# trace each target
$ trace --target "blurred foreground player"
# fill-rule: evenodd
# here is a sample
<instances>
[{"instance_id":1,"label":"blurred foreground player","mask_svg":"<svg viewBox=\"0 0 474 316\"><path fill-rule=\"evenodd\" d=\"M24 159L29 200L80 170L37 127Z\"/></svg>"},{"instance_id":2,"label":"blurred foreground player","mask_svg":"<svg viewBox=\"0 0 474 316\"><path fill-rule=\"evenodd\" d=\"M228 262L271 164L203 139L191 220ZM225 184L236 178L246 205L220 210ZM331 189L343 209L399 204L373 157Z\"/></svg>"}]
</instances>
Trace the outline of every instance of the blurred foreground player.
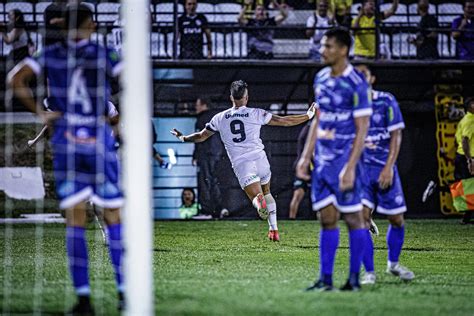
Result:
<instances>
[{"instance_id":1,"label":"blurred foreground player","mask_svg":"<svg viewBox=\"0 0 474 316\"><path fill-rule=\"evenodd\" d=\"M349 62L348 57L352 38L347 30L335 28L326 32L322 39L321 55L325 64L329 66L323 69L316 75L314 83L316 102L319 107L319 119L313 121L302 156L297 166L297 177L309 181L309 167L313 151L315 152L314 169L312 173L312 194L313 210L318 212L322 228L320 238L320 277L307 291L333 291L333 275L335 255L339 244L339 235L338 220L342 212L349 231L350 269L349 278L341 290L356 291L360 289L359 276L367 231L363 218L361 198L363 169L359 160L362 153L372 111L370 96L370 88L361 74L355 70Z\"/></svg>"},{"instance_id":2,"label":"blurred foreground player","mask_svg":"<svg viewBox=\"0 0 474 316\"><path fill-rule=\"evenodd\" d=\"M254 108L248 108L247 104L249 99L247 85L244 81L240 80L232 83L230 88L232 107L215 115L202 131L185 136L175 128L170 132L183 142L203 142L216 133L219 132L235 173L242 188L246 193L262 219L268 219L269 227L268 238L273 241L279 241L280 237L278 232L276 203L270 192L270 181L271 175L270 166L260 136L261 125L284 126L294 126L307 121L313 117L315 113L314 104L309 108L306 114L285 116L285 117L274 115L262 109Z\"/></svg>"},{"instance_id":3,"label":"blurred foreground player","mask_svg":"<svg viewBox=\"0 0 474 316\"><path fill-rule=\"evenodd\" d=\"M90 199L98 206L104 208L104 217L108 227L110 256L114 268L119 296L119 309L123 308L122 257L123 251L121 239L120 207L123 203L123 196L119 184L119 169L114 137L107 118L107 101L110 96L110 79L119 74L121 67L117 53L89 41L90 36L95 30L91 9L84 5L74 5L67 8L65 18L68 34L68 44L59 43L48 47L34 59L29 58L15 68L9 78L12 83L15 94L29 110L38 114L44 122L54 128L54 133L51 139L54 155L53 163L55 175L57 194L60 200L60 207L66 210L66 245L71 275L78 300L71 313L77 315L89 315L94 313L90 300L90 289L88 273L88 257L85 236L86 212L86 202ZM56 112L46 112L36 105L28 82L42 72L46 73L51 98L57 107Z\"/></svg>"},{"instance_id":4,"label":"blurred foreground player","mask_svg":"<svg viewBox=\"0 0 474 316\"><path fill-rule=\"evenodd\" d=\"M394 96L386 92L372 90L373 113L370 122L370 126L366 140L363 161L366 178L362 201L364 218L368 227L371 222L371 213L375 210L379 213L387 216L390 223L387 235L388 259L386 272L394 275L405 281L412 280L415 276L413 272L398 263L404 241L404 218L403 213L407 210L398 170L396 164L400 148L403 130L405 126L399 106ZM363 261L366 271L362 279L361 284L374 284L376 280L374 268L374 248L371 236L367 234ZM364 74L368 83L373 86L375 79L366 65L361 65L356 68Z\"/></svg>"}]
</instances>

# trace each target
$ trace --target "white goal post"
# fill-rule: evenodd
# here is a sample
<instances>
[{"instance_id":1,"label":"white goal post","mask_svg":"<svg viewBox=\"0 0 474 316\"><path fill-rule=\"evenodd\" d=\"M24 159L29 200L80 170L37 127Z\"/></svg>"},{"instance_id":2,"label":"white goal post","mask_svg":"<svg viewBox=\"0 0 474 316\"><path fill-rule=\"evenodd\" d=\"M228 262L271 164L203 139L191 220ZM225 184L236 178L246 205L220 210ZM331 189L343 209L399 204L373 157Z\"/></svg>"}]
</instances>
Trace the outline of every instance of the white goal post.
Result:
<instances>
[{"instance_id":1,"label":"white goal post","mask_svg":"<svg viewBox=\"0 0 474 316\"><path fill-rule=\"evenodd\" d=\"M122 73L123 99L121 103L123 123L123 180L125 196L124 219L124 239L125 251L124 274L126 290L126 315L154 315L153 296L152 251L152 204L151 193L152 189L151 112L152 107L151 88L151 72L149 58L149 13L149 0L123 0L121 9L124 22L124 36L123 55L124 69Z\"/></svg>"}]
</instances>

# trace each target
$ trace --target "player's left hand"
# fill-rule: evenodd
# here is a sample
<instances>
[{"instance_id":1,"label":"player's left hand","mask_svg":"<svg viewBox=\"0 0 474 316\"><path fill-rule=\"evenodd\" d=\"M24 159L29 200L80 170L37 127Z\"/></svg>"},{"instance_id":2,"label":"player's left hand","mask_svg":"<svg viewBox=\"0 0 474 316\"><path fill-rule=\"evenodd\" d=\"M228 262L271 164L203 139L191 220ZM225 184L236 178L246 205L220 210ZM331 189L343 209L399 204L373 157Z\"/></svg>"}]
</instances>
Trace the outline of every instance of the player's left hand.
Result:
<instances>
[{"instance_id":1,"label":"player's left hand","mask_svg":"<svg viewBox=\"0 0 474 316\"><path fill-rule=\"evenodd\" d=\"M317 103L313 102L310 107L307 111L306 115L307 114L308 116L310 121L315 115L316 111L316 104Z\"/></svg>"},{"instance_id":2,"label":"player's left hand","mask_svg":"<svg viewBox=\"0 0 474 316\"><path fill-rule=\"evenodd\" d=\"M355 180L355 169L353 168L347 168L347 166L345 166L339 176L339 187L340 191L344 192L353 189Z\"/></svg>"},{"instance_id":3,"label":"player's left hand","mask_svg":"<svg viewBox=\"0 0 474 316\"><path fill-rule=\"evenodd\" d=\"M378 181L380 189L384 190L388 188L392 185L393 181L394 171L393 173L393 168L390 168L384 167L379 176Z\"/></svg>"}]
</instances>

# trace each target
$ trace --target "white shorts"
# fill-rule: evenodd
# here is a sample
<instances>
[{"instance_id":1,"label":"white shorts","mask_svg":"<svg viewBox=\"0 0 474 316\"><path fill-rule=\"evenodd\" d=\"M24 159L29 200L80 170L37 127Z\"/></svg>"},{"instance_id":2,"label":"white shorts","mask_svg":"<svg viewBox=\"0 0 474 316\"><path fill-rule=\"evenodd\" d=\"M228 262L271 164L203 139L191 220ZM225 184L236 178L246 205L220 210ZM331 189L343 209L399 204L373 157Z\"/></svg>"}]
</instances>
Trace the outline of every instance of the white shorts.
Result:
<instances>
[{"instance_id":1,"label":"white shorts","mask_svg":"<svg viewBox=\"0 0 474 316\"><path fill-rule=\"evenodd\" d=\"M242 189L254 183L259 182L263 185L269 183L271 178L271 172L269 163L265 154L254 160L248 160L242 161L233 166L234 172L238 179L240 185Z\"/></svg>"}]
</instances>

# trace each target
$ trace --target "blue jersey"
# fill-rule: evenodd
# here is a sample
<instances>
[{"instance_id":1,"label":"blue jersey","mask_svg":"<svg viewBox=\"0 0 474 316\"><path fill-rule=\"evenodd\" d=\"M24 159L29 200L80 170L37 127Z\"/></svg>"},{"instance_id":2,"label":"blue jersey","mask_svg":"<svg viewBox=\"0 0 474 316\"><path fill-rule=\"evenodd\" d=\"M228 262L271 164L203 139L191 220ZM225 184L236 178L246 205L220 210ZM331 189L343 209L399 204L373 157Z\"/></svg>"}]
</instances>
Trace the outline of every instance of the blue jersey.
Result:
<instances>
[{"instance_id":1,"label":"blue jersey","mask_svg":"<svg viewBox=\"0 0 474 316\"><path fill-rule=\"evenodd\" d=\"M371 117L370 126L365 143L365 149L363 157L365 164L384 166L388 157L390 145L390 132L398 129L402 129L405 127L402 115L398 104L394 96L390 93L379 91L373 91L373 113Z\"/></svg>"},{"instance_id":2,"label":"blue jersey","mask_svg":"<svg viewBox=\"0 0 474 316\"><path fill-rule=\"evenodd\" d=\"M49 93L48 102L52 110L62 112L63 116L55 122L52 140L53 145L75 144L75 152L93 152L97 143L103 144L108 148L113 147L114 141L110 126L106 123L107 109L107 103L110 97L110 79L119 74L121 67L120 59L116 52L86 40L78 42L60 43L46 47L37 57L25 60L26 64L38 75L43 71L46 76Z\"/></svg>"},{"instance_id":3,"label":"blue jersey","mask_svg":"<svg viewBox=\"0 0 474 316\"><path fill-rule=\"evenodd\" d=\"M341 76L337 77L331 77L331 68L327 67L321 70L316 76L314 81L315 99L319 107L320 112L319 117L318 136L315 150L316 166L329 166L334 160L342 158L348 159L353 142L355 138L356 130L354 118L372 115L371 89L361 74L354 69L352 65L348 65Z\"/></svg>"}]
</instances>

